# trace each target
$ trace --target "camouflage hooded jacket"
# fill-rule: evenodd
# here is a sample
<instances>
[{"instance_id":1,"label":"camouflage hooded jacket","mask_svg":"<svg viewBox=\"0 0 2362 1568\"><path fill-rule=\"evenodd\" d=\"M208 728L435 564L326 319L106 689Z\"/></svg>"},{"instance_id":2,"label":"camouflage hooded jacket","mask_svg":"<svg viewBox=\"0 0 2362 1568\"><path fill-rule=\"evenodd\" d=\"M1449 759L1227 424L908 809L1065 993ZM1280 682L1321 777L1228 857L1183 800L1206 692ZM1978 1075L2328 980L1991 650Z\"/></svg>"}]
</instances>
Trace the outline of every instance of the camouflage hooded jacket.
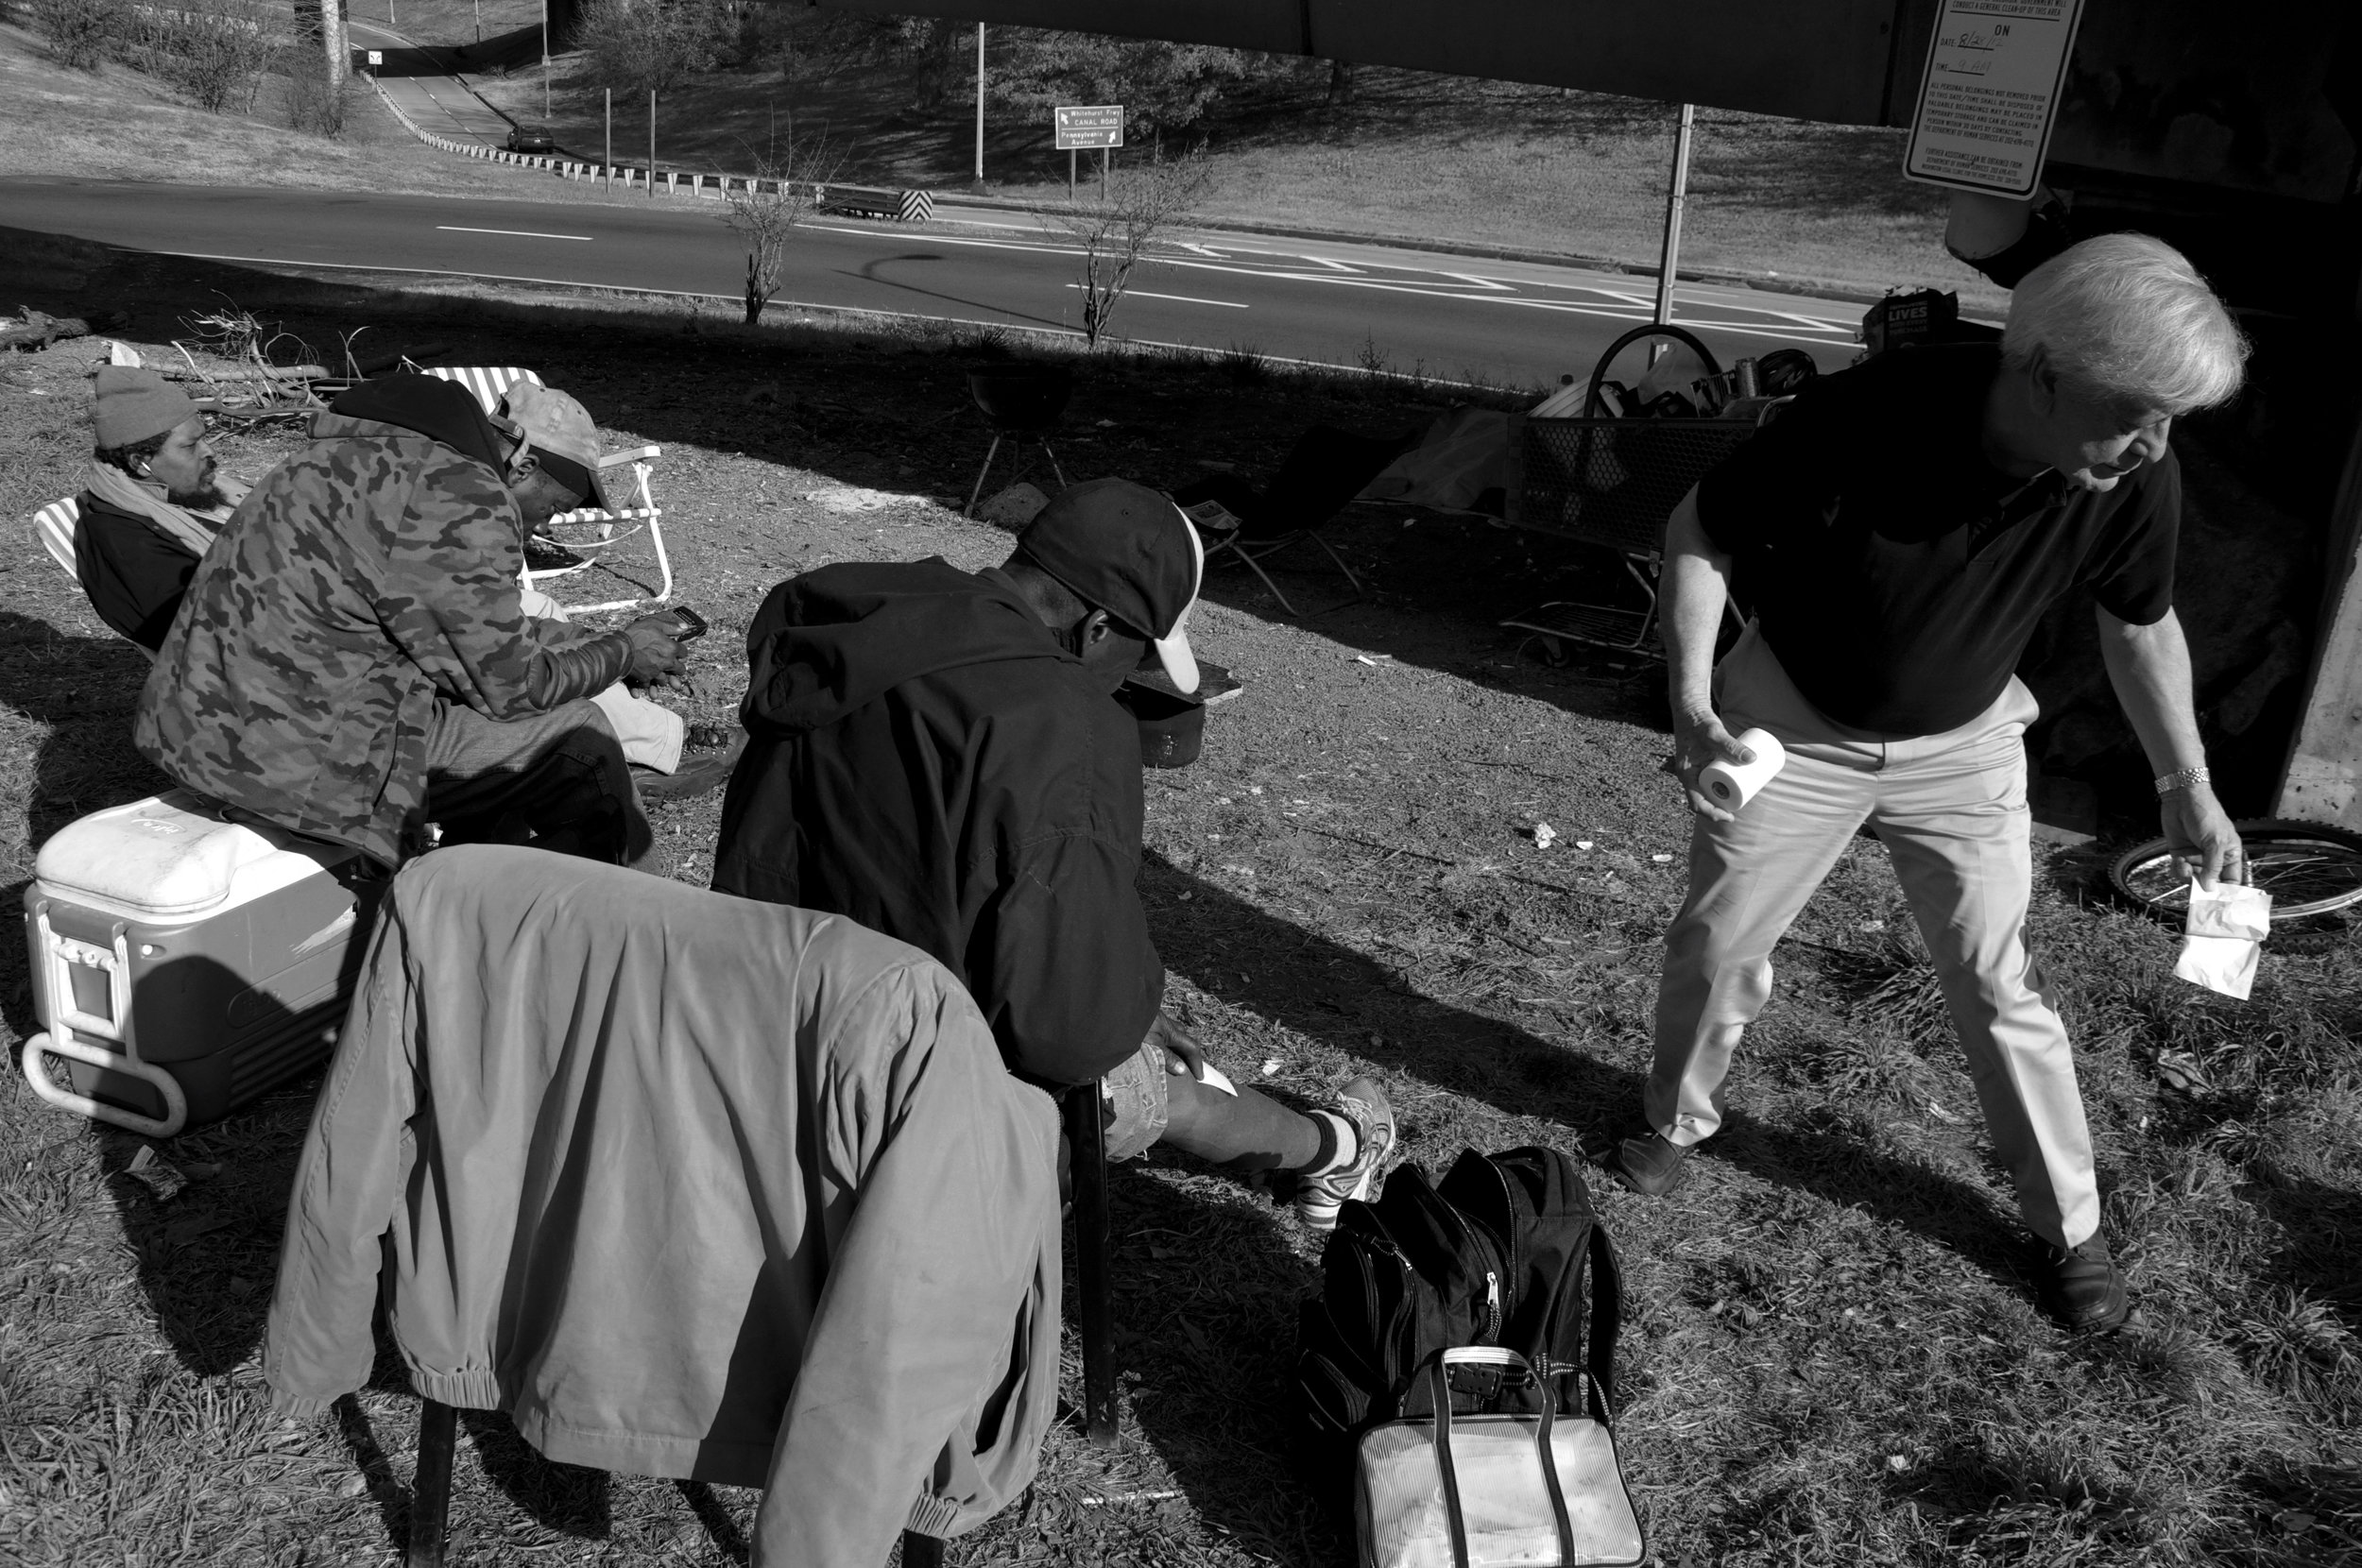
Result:
<instances>
[{"instance_id":1,"label":"camouflage hooded jacket","mask_svg":"<svg viewBox=\"0 0 2362 1568\"><path fill-rule=\"evenodd\" d=\"M492 468L411 429L331 412L316 418L310 445L254 486L200 565L143 690L133 732L139 750L183 784L295 830L351 844L388 865L396 863L424 820L428 751L437 703L463 704L497 721L542 712L613 684L630 659L628 639L525 617L520 600L523 525L516 503Z\"/></svg>"}]
</instances>

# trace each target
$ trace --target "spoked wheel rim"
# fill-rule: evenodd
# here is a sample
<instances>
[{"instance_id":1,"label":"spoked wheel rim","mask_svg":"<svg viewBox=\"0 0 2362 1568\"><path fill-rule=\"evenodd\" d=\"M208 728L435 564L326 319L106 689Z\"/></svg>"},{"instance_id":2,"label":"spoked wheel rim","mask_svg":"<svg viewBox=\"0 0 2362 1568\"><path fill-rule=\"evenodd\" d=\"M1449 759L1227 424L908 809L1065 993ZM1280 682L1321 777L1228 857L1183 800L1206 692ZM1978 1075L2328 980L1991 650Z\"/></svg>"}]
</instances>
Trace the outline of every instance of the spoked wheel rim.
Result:
<instances>
[{"instance_id":1,"label":"spoked wheel rim","mask_svg":"<svg viewBox=\"0 0 2362 1568\"><path fill-rule=\"evenodd\" d=\"M2275 924L2337 911L2362 902L2362 835L2318 824L2268 820L2237 823L2252 883L2273 895L2271 918ZM2137 845L2119 856L2111 868L2111 881L2120 895L2153 913L2178 918L2186 912L2190 879L2186 867L2174 857L2161 837Z\"/></svg>"}]
</instances>

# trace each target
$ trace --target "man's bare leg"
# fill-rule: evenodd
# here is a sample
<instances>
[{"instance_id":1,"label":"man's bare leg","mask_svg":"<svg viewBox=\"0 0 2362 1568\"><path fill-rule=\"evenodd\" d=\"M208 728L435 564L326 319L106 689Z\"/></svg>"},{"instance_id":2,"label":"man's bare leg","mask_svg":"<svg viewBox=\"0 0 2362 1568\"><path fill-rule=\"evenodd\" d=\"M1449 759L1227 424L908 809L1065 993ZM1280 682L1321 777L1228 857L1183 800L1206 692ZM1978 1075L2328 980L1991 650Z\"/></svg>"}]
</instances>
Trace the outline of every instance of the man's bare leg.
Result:
<instances>
[{"instance_id":1,"label":"man's bare leg","mask_svg":"<svg viewBox=\"0 0 2362 1568\"><path fill-rule=\"evenodd\" d=\"M1168 1123L1160 1142L1207 1161L1237 1170L1300 1169L1312 1166L1322 1155L1323 1129L1313 1117L1292 1110L1250 1087L1241 1087L1235 1097L1182 1073L1168 1078Z\"/></svg>"}]
</instances>

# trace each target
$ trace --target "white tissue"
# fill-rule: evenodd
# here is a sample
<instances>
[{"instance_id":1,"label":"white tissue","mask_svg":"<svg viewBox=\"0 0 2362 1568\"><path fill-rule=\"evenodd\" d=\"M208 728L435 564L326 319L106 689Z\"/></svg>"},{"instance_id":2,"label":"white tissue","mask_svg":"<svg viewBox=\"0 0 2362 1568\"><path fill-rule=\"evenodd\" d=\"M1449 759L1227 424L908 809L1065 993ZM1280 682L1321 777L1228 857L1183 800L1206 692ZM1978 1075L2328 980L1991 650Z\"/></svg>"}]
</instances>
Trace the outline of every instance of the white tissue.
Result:
<instances>
[{"instance_id":1,"label":"white tissue","mask_svg":"<svg viewBox=\"0 0 2362 1568\"><path fill-rule=\"evenodd\" d=\"M1754 760L1746 764L1732 764L1718 760L1703 767L1699 776L1700 790L1718 805L1733 812L1744 807L1784 766L1788 756L1780 741L1763 728L1749 728L1736 737L1739 743L1754 752Z\"/></svg>"},{"instance_id":2,"label":"white tissue","mask_svg":"<svg viewBox=\"0 0 2362 1568\"><path fill-rule=\"evenodd\" d=\"M2193 881L2191 885L2185 939L2176 965L2177 977L2241 1000L2250 996L2260 951L2259 943L2268 935L2271 896L2260 889L2225 882L2210 892Z\"/></svg>"},{"instance_id":3,"label":"white tissue","mask_svg":"<svg viewBox=\"0 0 2362 1568\"><path fill-rule=\"evenodd\" d=\"M1203 1070L1198 1082L1236 1098L1238 1092L1232 1081L1220 1069L1208 1062L1203 1065Z\"/></svg>"}]
</instances>

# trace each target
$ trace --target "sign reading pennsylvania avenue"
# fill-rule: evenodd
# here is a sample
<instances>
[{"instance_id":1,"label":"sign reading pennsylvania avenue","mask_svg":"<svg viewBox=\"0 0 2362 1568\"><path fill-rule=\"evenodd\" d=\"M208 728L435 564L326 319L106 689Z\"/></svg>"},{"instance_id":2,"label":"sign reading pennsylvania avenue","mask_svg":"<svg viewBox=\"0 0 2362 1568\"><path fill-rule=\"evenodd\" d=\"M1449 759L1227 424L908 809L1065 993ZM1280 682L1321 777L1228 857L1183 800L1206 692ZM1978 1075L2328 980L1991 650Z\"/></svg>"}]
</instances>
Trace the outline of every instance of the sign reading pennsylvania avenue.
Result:
<instances>
[{"instance_id":1,"label":"sign reading pennsylvania avenue","mask_svg":"<svg viewBox=\"0 0 2362 1568\"><path fill-rule=\"evenodd\" d=\"M1121 105L1062 106L1053 108L1056 150L1120 147L1123 145L1123 111Z\"/></svg>"}]
</instances>

